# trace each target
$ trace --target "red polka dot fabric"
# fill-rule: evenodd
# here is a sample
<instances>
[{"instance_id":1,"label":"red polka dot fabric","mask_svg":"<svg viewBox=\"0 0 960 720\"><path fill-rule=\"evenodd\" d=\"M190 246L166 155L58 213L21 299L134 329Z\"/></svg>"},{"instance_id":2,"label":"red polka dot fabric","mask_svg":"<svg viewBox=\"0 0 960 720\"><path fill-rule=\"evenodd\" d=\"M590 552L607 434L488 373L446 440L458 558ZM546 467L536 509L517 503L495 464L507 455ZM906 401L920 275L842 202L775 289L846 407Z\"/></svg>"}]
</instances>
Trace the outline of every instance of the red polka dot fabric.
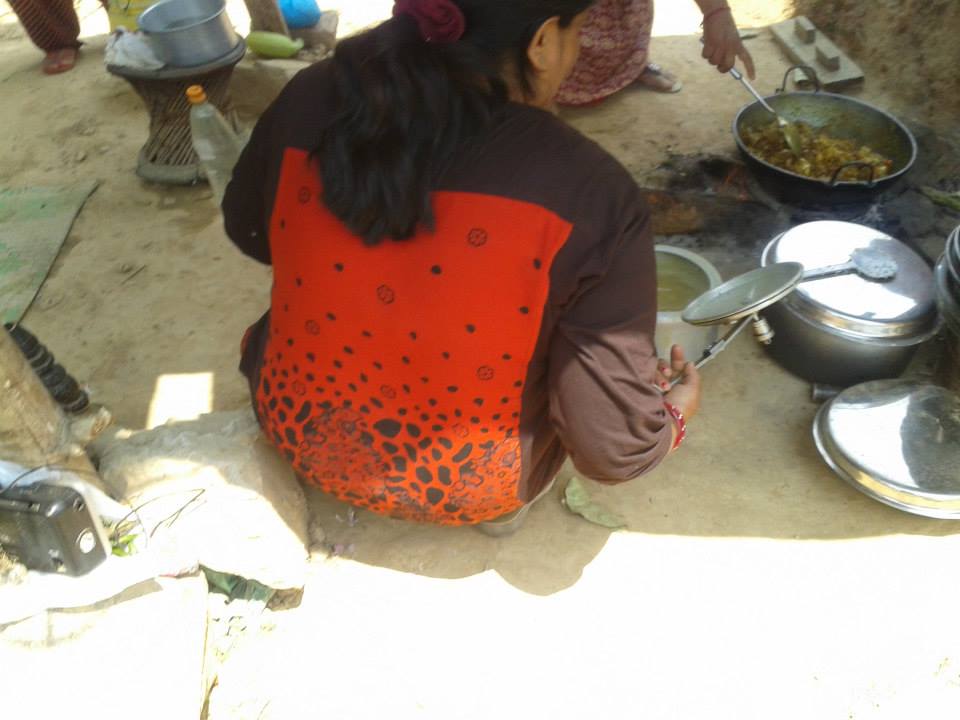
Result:
<instances>
[{"instance_id":1,"label":"red polka dot fabric","mask_svg":"<svg viewBox=\"0 0 960 720\"><path fill-rule=\"evenodd\" d=\"M318 202L319 180L304 151L286 150L269 234L274 275L269 337L264 352L254 403L267 434L305 481L349 503L398 518L452 525L488 521L522 506L516 492L521 475L519 424L527 366L534 352L549 291L549 267L572 230L569 224L543 207L501 197L443 191L435 194L436 232L368 248Z\"/></svg>"}]
</instances>

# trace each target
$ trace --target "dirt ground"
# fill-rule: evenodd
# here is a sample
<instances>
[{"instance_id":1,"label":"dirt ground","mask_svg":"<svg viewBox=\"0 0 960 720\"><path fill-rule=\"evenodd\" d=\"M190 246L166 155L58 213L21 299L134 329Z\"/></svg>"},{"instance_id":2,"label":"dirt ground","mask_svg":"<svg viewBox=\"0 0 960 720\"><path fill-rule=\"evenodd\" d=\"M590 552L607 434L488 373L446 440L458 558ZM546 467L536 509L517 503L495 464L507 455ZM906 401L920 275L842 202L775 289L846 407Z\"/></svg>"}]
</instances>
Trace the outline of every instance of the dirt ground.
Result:
<instances>
[{"instance_id":1,"label":"dirt ground","mask_svg":"<svg viewBox=\"0 0 960 720\"><path fill-rule=\"evenodd\" d=\"M644 481L593 492L625 515L630 530L614 534L573 519L554 497L537 507L516 537L497 541L472 531L423 528L362 514L357 524L346 522L345 508L316 493L310 497L316 520L349 557L316 561L300 608L273 615L274 630L240 650L211 700L211 718L372 717L376 713L429 718L636 716L656 718L954 718L960 715L960 629L952 619L960 601L960 584L955 573L960 527L891 511L844 486L820 463L808 435L815 407L807 401L808 387L771 364L753 344L743 340L706 371L706 401L683 452ZM137 150L146 136L146 113L127 84L102 70L103 36L91 37L76 71L48 79L37 72L39 56L0 5L0 127L3 133L0 185L52 185L90 177L102 183L81 214L26 323L128 428L147 426L158 385L175 388L179 377L210 379L211 397L188 390L182 399L194 410L236 409L247 404L247 390L235 368L241 333L268 305L269 272L242 257L226 240L207 187L165 188L141 182L133 173ZM653 58L681 76L687 87L673 97L629 89L597 108L566 113L569 121L610 150L640 179L672 153L734 152L729 122L748 98L729 80L700 61L693 3L661 12ZM892 79L893 58L884 72L853 93L902 115L920 114L929 125L954 121L944 105L918 104L912 88ZM758 87L772 92L788 63L764 32L748 43L759 64ZM793 1L734 3L743 24L760 27L794 12ZM391 5L380 0L341 4L347 29L373 21ZM88 33L104 32L104 19L84 0ZM939 48L945 58L957 50L950 41ZM883 54L871 48L870 64Z\"/></svg>"},{"instance_id":2,"label":"dirt ground","mask_svg":"<svg viewBox=\"0 0 960 720\"><path fill-rule=\"evenodd\" d=\"M13 15L0 3L0 87L6 101L0 109L5 149L0 162L0 182L11 185L52 184L93 177L102 182L77 222L52 273L26 321L127 427L146 426L159 377L208 374L212 392L209 409L232 409L245 403L246 389L234 369L238 337L267 303L268 272L245 261L224 241L217 212L205 186L178 188L146 184L133 175L136 152L145 137L146 115L139 99L125 82L102 71L103 36L91 37L77 71L48 79L37 73L38 53L23 37ZM653 57L682 77L689 87L676 97L628 90L597 109L567 112L568 120L613 152L640 179L673 152L731 152L730 119L747 98L730 79L719 76L698 57L696 7L690 4L658 15L657 33L689 33L654 39ZM769 37L762 35L748 43L759 62L758 87L770 92L779 82L785 62ZM746 0L736 5L743 24L757 25L776 20L791 10L790 4ZM344 3L344 28L348 31L383 17L389 2ZM915 111L912 101L889 96L886 80L872 80L854 94L876 99L892 111ZM84 0L80 7L89 33L106 31L106 17L91 0ZM241 2L230 7L242 32L246 21ZM954 117L945 112L923 116L929 122ZM245 87L234 87L242 105ZM175 377L164 387L176 387ZM944 56L955 49L947 44Z\"/></svg>"}]
</instances>

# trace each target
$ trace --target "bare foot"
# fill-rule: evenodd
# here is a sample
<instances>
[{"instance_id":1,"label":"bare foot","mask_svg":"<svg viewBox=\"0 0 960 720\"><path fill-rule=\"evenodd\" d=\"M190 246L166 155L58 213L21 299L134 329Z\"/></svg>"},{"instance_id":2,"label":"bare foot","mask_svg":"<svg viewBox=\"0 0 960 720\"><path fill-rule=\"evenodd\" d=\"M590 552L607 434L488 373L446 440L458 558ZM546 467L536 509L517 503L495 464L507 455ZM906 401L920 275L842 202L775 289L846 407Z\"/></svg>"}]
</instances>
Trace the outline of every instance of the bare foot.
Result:
<instances>
[{"instance_id":1,"label":"bare foot","mask_svg":"<svg viewBox=\"0 0 960 720\"><path fill-rule=\"evenodd\" d=\"M76 64L78 52L77 48L61 48L47 53L42 64L43 73L50 75L62 73L70 70L74 68Z\"/></svg>"},{"instance_id":2,"label":"bare foot","mask_svg":"<svg viewBox=\"0 0 960 720\"><path fill-rule=\"evenodd\" d=\"M660 66L654 63L649 63L643 72L637 80L638 84L658 92L669 93L674 93L678 92L682 89L683 85L676 77L667 72Z\"/></svg>"}]
</instances>

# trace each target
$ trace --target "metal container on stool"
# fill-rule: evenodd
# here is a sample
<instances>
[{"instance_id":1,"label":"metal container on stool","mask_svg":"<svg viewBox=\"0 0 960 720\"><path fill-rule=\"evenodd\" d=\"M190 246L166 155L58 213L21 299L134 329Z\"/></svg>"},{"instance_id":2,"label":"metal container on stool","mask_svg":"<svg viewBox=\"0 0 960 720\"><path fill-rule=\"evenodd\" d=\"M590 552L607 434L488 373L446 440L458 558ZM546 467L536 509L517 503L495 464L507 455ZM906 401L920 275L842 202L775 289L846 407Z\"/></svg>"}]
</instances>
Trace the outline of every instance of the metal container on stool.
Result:
<instances>
[{"instance_id":1,"label":"metal container on stool","mask_svg":"<svg viewBox=\"0 0 960 720\"><path fill-rule=\"evenodd\" d=\"M870 280L855 273L804 281L789 296L767 310L766 316L776 334L776 339L769 347L770 354L782 365L795 374L813 382L845 387L871 380L897 377L904 371L920 345L935 336L941 327L935 299L933 273L922 257L903 243L890 236L866 226L836 221L819 221L798 226L772 240L764 250L762 262L764 266L786 262L798 262L807 270L846 263L858 249L876 251L895 262L897 270L893 278L885 282Z\"/></svg>"},{"instance_id":2,"label":"metal container on stool","mask_svg":"<svg viewBox=\"0 0 960 720\"><path fill-rule=\"evenodd\" d=\"M137 21L140 29L148 38L160 59L173 67L189 67L205 65L227 55L239 45L239 39L226 13L226 0L163 0L148 8L139 16Z\"/></svg>"}]
</instances>

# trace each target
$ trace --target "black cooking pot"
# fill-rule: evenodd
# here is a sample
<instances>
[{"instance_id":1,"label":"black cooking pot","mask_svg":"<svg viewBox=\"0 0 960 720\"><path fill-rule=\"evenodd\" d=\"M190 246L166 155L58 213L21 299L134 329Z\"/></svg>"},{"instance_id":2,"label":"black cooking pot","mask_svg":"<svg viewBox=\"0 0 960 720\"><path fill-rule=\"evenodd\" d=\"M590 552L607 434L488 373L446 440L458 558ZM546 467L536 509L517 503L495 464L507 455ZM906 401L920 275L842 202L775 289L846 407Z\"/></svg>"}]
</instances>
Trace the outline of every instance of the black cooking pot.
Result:
<instances>
[{"instance_id":1,"label":"black cooking pot","mask_svg":"<svg viewBox=\"0 0 960 720\"><path fill-rule=\"evenodd\" d=\"M776 120L757 101L743 108L734 119L733 132L737 144L748 166L764 187L786 202L806 207L830 209L839 206L866 203L895 184L912 168L917 156L917 143L911 132L895 117L867 103L840 95L822 92L815 70L807 66L796 66L789 69L777 94L765 99L778 113L789 121L801 121L819 129L828 129L831 136L842 139L850 139L867 146L891 160L893 164L890 174L884 177L867 181L846 181L837 179L845 168L853 166L871 167L864 163L852 163L838 167L830 180L812 179L777 167L761 159L750 151L743 140L743 130L767 126ZM801 69L816 86L813 92L784 92L791 72Z\"/></svg>"}]
</instances>

